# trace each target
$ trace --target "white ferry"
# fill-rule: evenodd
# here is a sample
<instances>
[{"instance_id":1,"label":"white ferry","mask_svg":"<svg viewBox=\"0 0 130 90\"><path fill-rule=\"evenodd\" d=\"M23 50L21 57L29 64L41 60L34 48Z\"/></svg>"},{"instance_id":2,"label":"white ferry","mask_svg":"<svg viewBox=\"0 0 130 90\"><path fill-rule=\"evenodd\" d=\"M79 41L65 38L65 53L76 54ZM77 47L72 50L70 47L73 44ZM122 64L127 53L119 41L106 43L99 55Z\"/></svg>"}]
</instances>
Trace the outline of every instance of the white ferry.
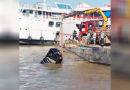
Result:
<instances>
[{"instance_id":1,"label":"white ferry","mask_svg":"<svg viewBox=\"0 0 130 90\"><path fill-rule=\"evenodd\" d=\"M20 44L41 44L45 42L54 42L55 40L57 34L58 36L60 29L61 22L62 16L62 14L66 14L71 12L72 8L71 5L63 3L55 3L55 6L57 7L52 7L51 5L47 4L46 0L44 0L43 3L36 3L35 5L31 6L20 6L19 13L20 13L19 22L19 29L20 33L19 37L20 39Z\"/></svg>"}]
</instances>

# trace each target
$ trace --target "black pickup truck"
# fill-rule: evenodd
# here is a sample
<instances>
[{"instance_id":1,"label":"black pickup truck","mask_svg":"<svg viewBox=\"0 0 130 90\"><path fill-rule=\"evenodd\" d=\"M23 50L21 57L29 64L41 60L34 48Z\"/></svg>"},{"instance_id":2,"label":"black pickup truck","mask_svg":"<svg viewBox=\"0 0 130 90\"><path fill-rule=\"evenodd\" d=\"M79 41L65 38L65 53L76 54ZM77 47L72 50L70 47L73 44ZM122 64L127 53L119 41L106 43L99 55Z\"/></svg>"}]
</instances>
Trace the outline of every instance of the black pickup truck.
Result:
<instances>
[{"instance_id":1,"label":"black pickup truck","mask_svg":"<svg viewBox=\"0 0 130 90\"><path fill-rule=\"evenodd\" d=\"M61 52L57 49L55 48L51 48L47 54L45 58L43 58L43 61L42 59L41 64L48 63L56 63L54 64L62 63L63 58Z\"/></svg>"}]
</instances>

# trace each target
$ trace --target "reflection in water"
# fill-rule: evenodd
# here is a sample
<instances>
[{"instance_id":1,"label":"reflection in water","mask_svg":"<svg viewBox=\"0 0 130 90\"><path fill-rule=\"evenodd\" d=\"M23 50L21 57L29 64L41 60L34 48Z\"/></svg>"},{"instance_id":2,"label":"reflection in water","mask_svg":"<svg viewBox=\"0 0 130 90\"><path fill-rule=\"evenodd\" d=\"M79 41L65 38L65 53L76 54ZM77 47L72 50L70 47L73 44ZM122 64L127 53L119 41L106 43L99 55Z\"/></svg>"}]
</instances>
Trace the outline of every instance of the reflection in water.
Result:
<instances>
[{"instance_id":1,"label":"reflection in water","mask_svg":"<svg viewBox=\"0 0 130 90\"><path fill-rule=\"evenodd\" d=\"M53 63L47 64L40 64L41 61L45 56L50 48L53 48L50 46L45 47L43 46L20 46L20 86L20 90L110 90L110 67L106 66L88 63L88 62L83 60L79 57L73 54L74 53L64 52L63 55L63 64L51 64Z\"/></svg>"}]
</instances>

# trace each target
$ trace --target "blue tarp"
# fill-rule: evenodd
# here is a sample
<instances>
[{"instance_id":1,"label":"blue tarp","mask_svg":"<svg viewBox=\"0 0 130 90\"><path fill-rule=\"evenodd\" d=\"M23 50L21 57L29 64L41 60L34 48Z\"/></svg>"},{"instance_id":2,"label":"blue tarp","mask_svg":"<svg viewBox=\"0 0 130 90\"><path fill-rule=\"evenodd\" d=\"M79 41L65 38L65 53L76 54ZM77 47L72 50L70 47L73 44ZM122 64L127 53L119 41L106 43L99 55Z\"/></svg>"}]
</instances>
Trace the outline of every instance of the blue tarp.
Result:
<instances>
[{"instance_id":1,"label":"blue tarp","mask_svg":"<svg viewBox=\"0 0 130 90\"><path fill-rule=\"evenodd\" d=\"M103 11L103 12L107 17L111 17L111 11Z\"/></svg>"},{"instance_id":2,"label":"blue tarp","mask_svg":"<svg viewBox=\"0 0 130 90\"><path fill-rule=\"evenodd\" d=\"M73 8L69 5L63 4L57 4L57 7L61 9L71 9Z\"/></svg>"}]
</instances>

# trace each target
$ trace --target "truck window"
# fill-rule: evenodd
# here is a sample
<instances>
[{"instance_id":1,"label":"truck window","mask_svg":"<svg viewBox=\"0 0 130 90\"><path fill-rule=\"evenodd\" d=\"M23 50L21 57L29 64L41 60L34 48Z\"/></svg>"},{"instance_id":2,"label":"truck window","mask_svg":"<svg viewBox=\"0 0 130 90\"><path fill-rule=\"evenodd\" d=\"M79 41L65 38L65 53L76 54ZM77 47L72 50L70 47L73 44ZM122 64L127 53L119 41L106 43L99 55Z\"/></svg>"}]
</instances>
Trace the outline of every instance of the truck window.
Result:
<instances>
[{"instance_id":1,"label":"truck window","mask_svg":"<svg viewBox=\"0 0 130 90\"><path fill-rule=\"evenodd\" d=\"M82 28L85 28L85 25L87 24L83 23L82 26Z\"/></svg>"}]
</instances>

